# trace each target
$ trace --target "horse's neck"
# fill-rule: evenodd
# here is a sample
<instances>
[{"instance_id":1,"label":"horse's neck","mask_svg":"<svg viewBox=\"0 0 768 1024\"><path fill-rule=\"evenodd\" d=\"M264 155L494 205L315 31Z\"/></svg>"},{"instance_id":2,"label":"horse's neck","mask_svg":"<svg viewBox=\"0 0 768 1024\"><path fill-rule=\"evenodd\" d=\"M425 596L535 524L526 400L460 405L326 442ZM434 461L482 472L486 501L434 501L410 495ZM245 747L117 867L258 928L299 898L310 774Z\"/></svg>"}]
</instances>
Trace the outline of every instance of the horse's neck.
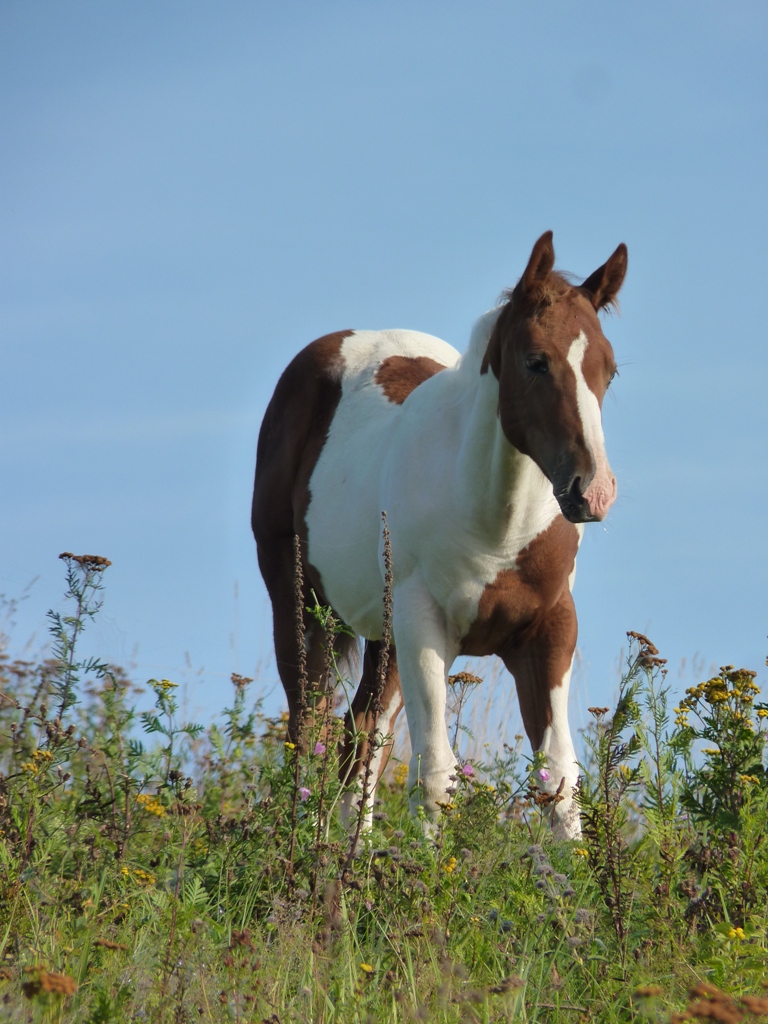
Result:
<instances>
[{"instance_id":1,"label":"horse's neck","mask_svg":"<svg viewBox=\"0 0 768 1024\"><path fill-rule=\"evenodd\" d=\"M483 374L479 371L499 309L482 316L475 326L468 349L457 369L461 379L462 438L457 461L457 499L468 517L480 530L502 542L506 536L516 543L529 533L535 534L546 528L557 510L551 484L531 459L514 448L503 434L498 413L499 394L498 381L490 368Z\"/></svg>"}]
</instances>

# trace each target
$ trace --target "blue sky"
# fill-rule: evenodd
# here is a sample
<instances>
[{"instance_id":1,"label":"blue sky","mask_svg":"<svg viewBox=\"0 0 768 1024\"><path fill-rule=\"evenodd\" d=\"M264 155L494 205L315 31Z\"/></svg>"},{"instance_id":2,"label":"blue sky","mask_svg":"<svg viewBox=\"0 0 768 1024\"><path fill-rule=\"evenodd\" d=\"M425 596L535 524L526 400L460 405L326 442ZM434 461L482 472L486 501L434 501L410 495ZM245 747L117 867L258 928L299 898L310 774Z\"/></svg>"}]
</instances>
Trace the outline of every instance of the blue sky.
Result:
<instances>
[{"instance_id":1,"label":"blue sky","mask_svg":"<svg viewBox=\"0 0 768 1024\"><path fill-rule=\"evenodd\" d=\"M257 427L280 371L300 347L328 330L404 326L437 334L463 350L473 320L518 278L536 237L552 228L560 267L586 277L623 240L631 257L620 313L605 322L621 368L604 413L608 451L620 496L606 523L586 529L575 594L581 621L577 704L610 703L626 629L646 630L684 680L726 661L762 670L768 649L768 359L766 339L766 125L768 8L762 2L547 3L441 2L143 2L123 4L7 0L0 10L0 418L0 593L17 599L35 579L15 617L14 649L45 640L45 610L61 603L62 549L109 556L106 604L89 640L104 657L133 664L136 680L161 675L188 684L190 703L210 717L227 701L232 670L274 683L269 615L248 526Z\"/></svg>"}]
</instances>

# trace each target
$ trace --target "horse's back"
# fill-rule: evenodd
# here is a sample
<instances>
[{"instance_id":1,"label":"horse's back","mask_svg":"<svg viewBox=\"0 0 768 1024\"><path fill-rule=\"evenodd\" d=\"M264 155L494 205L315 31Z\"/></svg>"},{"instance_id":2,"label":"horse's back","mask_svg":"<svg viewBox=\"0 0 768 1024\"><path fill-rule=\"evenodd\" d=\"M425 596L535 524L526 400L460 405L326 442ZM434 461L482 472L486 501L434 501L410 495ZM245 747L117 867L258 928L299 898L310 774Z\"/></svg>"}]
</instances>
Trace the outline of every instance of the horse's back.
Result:
<instances>
[{"instance_id":1,"label":"horse's back","mask_svg":"<svg viewBox=\"0 0 768 1024\"><path fill-rule=\"evenodd\" d=\"M270 545L298 534L306 542L307 566L314 586L358 632L375 635L381 612L381 583L377 559L380 533L379 474L389 434L404 403L425 380L460 358L455 349L433 336L410 331L347 331L324 336L303 349L284 370L265 414L259 438L252 520L265 579L269 571Z\"/></svg>"}]
</instances>

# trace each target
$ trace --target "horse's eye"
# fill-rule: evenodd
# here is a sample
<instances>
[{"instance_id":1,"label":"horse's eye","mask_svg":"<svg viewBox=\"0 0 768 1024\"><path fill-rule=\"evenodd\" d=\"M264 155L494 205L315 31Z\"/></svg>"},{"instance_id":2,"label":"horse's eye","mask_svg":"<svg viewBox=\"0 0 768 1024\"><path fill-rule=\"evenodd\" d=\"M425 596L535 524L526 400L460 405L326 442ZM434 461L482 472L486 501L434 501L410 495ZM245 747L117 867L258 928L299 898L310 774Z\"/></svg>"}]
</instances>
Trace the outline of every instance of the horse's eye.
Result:
<instances>
[{"instance_id":1,"label":"horse's eye","mask_svg":"<svg viewBox=\"0 0 768 1024\"><path fill-rule=\"evenodd\" d=\"M540 375L544 375L548 373L549 369L549 361L546 355L529 355L526 360L526 368L533 373Z\"/></svg>"}]
</instances>

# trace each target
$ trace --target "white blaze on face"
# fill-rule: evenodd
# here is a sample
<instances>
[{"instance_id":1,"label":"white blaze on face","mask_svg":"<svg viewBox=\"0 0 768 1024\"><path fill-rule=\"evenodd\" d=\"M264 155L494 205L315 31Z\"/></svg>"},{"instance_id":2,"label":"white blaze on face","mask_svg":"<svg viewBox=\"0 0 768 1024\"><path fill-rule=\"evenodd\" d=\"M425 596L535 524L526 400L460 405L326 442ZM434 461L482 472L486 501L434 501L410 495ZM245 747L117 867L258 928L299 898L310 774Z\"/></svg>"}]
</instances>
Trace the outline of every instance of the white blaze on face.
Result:
<instances>
[{"instance_id":1,"label":"white blaze on face","mask_svg":"<svg viewBox=\"0 0 768 1024\"><path fill-rule=\"evenodd\" d=\"M576 392L577 406L581 421L586 445L593 461L593 473L590 479L583 481L582 493L591 513L599 519L603 519L616 498L616 480L612 473L606 456L600 409L597 398L587 384L583 371L583 362L588 344L586 334L582 330L579 335L571 344L567 358L576 378Z\"/></svg>"}]
</instances>

